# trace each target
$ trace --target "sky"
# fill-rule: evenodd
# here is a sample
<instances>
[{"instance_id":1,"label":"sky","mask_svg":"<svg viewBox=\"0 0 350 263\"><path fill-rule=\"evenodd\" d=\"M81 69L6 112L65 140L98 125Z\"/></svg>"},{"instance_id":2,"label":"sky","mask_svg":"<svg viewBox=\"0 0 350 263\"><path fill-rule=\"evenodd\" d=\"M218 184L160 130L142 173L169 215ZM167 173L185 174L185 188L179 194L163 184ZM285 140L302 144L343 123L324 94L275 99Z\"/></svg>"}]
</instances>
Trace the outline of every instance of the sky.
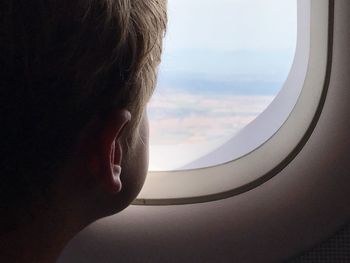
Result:
<instances>
[{"instance_id":1,"label":"sky","mask_svg":"<svg viewBox=\"0 0 350 263\"><path fill-rule=\"evenodd\" d=\"M186 49L221 50L274 49L282 49L293 48L295 45L297 0L168 0L168 12L169 16L168 31L166 39L165 47L168 52L172 52Z\"/></svg>"},{"instance_id":2,"label":"sky","mask_svg":"<svg viewBox=\"0 0 350 263\"><path fill-rule=\"evenodd\" d=\"M293 58L296 41L297 9L296 4L297 0L183 0L168 0L168 12L169 20L160 70L160 80L181 74L202 75L219 78L236 78L238 74L270 79L284 78L285 73L290 67L290 62ZM269 66L265 66L268 61Z\"/></svg>"}]
</instances>

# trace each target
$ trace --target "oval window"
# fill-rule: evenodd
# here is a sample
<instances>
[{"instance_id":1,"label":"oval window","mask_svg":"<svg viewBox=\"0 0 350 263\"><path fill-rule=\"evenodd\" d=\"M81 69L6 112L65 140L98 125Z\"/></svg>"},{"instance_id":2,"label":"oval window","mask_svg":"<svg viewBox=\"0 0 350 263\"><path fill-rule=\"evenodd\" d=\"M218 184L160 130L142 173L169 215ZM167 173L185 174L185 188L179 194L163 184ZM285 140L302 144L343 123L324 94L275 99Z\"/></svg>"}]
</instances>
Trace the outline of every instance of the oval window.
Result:
<instances>
[{"instance_id":1,"label":"oval window","mask_svg":"<svg viewBox=\"0 0 350 263\"><path fill-rule=\"evenodd\" d=\"M290 71L295 53L297 39L297 0L275 0L219 0L214 2L210 0L168 0L169 22L159 74L157 88L148 108L151 132L150 143L150 171L180 170L192 163L223 145L230 140L267 108L281 89ZM219 158L212 165L225 162Z\"/></svg>"}]
</instances>

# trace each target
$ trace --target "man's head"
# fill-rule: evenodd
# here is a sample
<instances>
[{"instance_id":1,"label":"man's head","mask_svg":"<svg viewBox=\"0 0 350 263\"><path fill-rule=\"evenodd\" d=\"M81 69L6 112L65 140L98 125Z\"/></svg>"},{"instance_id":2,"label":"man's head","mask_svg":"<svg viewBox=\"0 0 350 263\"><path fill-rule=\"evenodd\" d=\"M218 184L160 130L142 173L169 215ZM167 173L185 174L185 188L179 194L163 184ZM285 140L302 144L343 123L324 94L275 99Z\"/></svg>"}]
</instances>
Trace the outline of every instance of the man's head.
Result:
<instances>
[{"instance_id":1,"label":"man's head","mask_svg":"<svg viewBox=\"0 0 350 263\"><path fill-rule=\"evenodd\" d=\"M22 218L27 218L31 211L60 202L72 204L71 209L78 207L92 220L119 211L129 204L141 188L147 168L147 118L143 112L155 86L157 66L160 62L161 46L166 24L166 0L61 0L10 0L0 4L0 119L1 127L0 150L0 213L9 215L0 223L10 225ZM118 178L118 166L122 167L121 182ZM87 201L86 208L80 205Z\"/></svg>"}]
</instances>

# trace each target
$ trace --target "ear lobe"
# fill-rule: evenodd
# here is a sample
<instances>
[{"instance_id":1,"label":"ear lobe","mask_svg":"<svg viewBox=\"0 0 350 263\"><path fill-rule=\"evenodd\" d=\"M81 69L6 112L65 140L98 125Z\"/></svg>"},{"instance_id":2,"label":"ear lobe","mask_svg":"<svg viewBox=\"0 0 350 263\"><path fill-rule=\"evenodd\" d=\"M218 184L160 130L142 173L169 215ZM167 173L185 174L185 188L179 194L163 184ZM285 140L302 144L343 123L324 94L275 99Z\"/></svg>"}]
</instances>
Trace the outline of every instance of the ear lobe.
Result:
<instances>
[{"instance_id":1,"label":"ear lobe","mask_svg":"<svg viewBox=\"0 0 350 263\"><path fill-rule=\"evenodd\" d=\"M112 185L111 192L114 193L119 193L121 191L122 187L122 183L120 178L121 172L121 166L119 165L114 164L113 166L112 175L113 176L112 181Z\"/></svg>"},{"instance_id":2,"label":"ear lobe","mask_svg":"<svg viewBox=\"0 0 350 263\"><path fill-rule=\"evenodd\" d=\"M107 188L110 193L118 193L121 191L122 187L122 183L120 177L122 169L121 166L123 152L118 137L116 137L112 144L111 151L109 157L109 166L110 172L106 172L106 179L110 182L107 182Z\"/></svg>"}]
</instances>

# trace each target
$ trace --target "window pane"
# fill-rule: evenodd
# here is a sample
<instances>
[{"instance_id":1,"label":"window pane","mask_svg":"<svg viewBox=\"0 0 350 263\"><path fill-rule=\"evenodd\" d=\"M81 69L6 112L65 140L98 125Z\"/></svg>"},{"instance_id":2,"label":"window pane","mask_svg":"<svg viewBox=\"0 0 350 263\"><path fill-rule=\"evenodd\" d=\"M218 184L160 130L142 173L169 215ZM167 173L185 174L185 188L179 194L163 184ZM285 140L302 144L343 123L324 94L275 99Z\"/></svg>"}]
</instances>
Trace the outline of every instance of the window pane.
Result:
<instances>
[{"instance_id":1,"label":"window pane","mask_svg":"<svg viewBox=\"0 0 350 263\"><path fill-rule=\"evenodd\" d=\"M222 142L230 138L241 129L256 118L271 102L281 88L288 74L292 64L296 45L297 5L296 0L175 0L169 0L169 26L165 42L165 47L160 68L158 86L149 106L149 110L151 133L151 145L198 144L210 142Z\"/></svg>"}]
</instances>

